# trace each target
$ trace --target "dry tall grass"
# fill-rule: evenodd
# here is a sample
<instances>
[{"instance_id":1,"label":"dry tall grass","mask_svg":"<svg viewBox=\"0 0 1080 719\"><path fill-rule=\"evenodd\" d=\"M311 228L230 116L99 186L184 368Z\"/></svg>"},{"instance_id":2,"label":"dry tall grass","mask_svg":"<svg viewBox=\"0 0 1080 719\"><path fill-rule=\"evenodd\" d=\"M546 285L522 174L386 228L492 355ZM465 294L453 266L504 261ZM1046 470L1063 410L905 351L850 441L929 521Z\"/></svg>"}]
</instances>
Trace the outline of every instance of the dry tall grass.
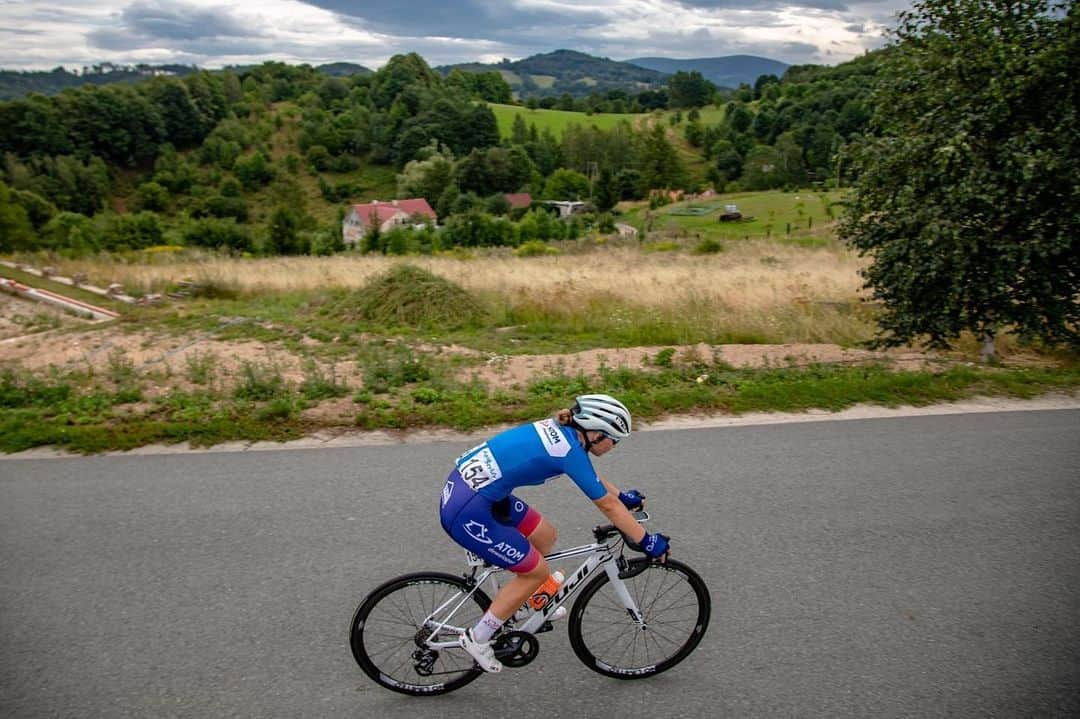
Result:
<instances>
[{"instance_id":1,"label":"dry tall grass","mask_svg":"<svg viewBox=\"0 0 1080 719\"><path fill-rule=\"evenodd\" d=\"M589 253L521 258L500 254L465 259L443 256L396 257L349 255L329 257L222 258L212 255L184 255L147 264L118 263L100 259L61 260L56 263L62 275L83 272L96 284L120 283L127 291L142 294L159 291L183 278L209 281L245 295L318 290L332 287L358 288L395 263L408 262L454 281L469 289L510 295L572 291L611 295L645 306L664 307L683 304L687 297L703 298L735 309L765 309L805 301L853 301L859 297L861 282L857 272L864 262L843 248L803 248L766 241L733 243L728 251L712 255L673 253L643 253L633 248L611 248Z\"/></svg>"},{"instance_id":2,"label":"dry tall grass","mask_svg":"<svg viewBox=\"0 0 1080 719\"><path fill-rule=\"evenodd\" d=\"M184 255L140 265L87 260L60 262L62 273L85 272L96 283L117 282L135 293L158 292L183 278L206 282L245 296L335 288L359 288L394 264L408 261L489 298L509 314L523 308L565 315L582 306L610 303L612 298L631 307L650 309L658 322L690 317L705 330L768 337L770 341L828 341L849 342L868 337L872 330L866 319L828 309L857 303L861 296L860 259L841 246L808 249L764 240L730 244L727 251L710 255L678 253L644 253L636 248L610 247L591 252L524 258L498 252L467 259L443 256L395 257L346 255L323 258L306 257L242 259Z\"/></svg>"}]
</instances>

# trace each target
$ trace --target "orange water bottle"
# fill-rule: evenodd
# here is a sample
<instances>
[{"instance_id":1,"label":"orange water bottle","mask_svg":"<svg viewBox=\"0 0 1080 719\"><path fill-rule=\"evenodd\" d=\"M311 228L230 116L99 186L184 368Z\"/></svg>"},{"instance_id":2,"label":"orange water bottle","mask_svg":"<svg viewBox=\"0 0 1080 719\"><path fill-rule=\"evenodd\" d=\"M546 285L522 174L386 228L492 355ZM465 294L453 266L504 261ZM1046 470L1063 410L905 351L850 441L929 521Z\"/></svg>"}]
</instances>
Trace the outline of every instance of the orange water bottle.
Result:
<instances>
[{"instance_id":1,"label":"orange water bottle","mask_svg":"<svg viewBox=\"0 0 1080 719\"><path fill-rule=\"evenodd\" d=\"M526 603L535 610L539 610L543 608L558 591L564 579L564 575L561 571L555 570L545 581L529 598Z\"/></svg>"}]
</instances>

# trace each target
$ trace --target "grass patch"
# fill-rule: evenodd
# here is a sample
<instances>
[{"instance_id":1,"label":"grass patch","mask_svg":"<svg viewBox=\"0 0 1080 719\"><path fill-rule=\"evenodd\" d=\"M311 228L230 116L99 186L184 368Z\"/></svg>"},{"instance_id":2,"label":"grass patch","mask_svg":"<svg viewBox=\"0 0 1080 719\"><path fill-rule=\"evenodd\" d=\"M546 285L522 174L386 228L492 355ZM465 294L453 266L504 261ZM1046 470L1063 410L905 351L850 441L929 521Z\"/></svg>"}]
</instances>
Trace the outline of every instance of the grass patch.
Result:
<instances>
[{"instance_id":1,"label":"grass patch","mask_svg":"<svg viewBox=\"0 0 1080 719\"><path fill-rule=\"evenodd\" d=\"M476 297L458 285L428 271L409 264L399 264L373 279L365 288L347 294L324 314L344 321L362 321L386 328L402 327L439 328L449 329L480 325L487 312Z\"/></svg>"},{"instance_id":2,"label":"grass patch","mask_svg":"<svg viewBox=\"0 0 1080 719\"><path fill-rule=\"evenodd\" d=\"M820 192L802 190L793 192L775 191L734 193L722 195L710 202L709 208L718 208L735 203L745 220L733 222L719 222L719 212L708 211L700 215L701 205L692 201L679 202L650 211L651 225L654 231L668 231L721 240L726 239L767 238L808 248L827 247L837 242L825 228L833 220L833 204L843 196L840 191ZM623 221L636 226L643 226L647 205L627 209Z\"/></svg>"},{"instance_id":3,"label":"grass patch","mask_svg":"<svg viewBox=\"0 0 1080 719\"><path fill-rule=\"evenodd\" d=\"M531 110L520 106L489 103L489 106L495 115L501 137L510 139L515 115L521 115L526 125L535 124L541 134L547 128L557 139L561 138L566 128L573 123L584 127L594 126L608 131L623 122L634 123L646 116L638 114L601 113L590 115L578 112L548 109Z\"/></svg>"},{"instance_id":4,"label":"grass patch","mask_svg":"<svg viewBox=\"0 0 1080 719\"><path fill-rule=\"evenodd\" d=\"M983 395L1027 398L1051 391L1076 392L1080 384L1080 364L1057 369L1011 369L957 366L943 372L896 372L884 365L850 366L820 365L802 368L734 369L710 358L690 357L676 364L670 351L660 350L648 368L603 368L598 378L557 374L534 378L526 387L495 391L478 381L454 381L440 363L414 355L405 347L382 346L381 369L364 380L383 384L354 392L357 413L353 424L362 429L449 427L465 430L546 416L579 392L600 391L618 395L643 421L693 411L740 413L762 411L840 410L858 403L922 405ZM343 396L347 390L332 377L310 371L308 387L291 387L264 367L252 365L245 390L233 397L210 391L174 392L155 399L143 413L126 415L113 412L119 397L93 388L77 390L86 384L54 373L43 378L7 370L0 374L0 451L11 452L54 444L78 452L127 449L155 442L188 442L202 446L232 440L287 440L318 428L298 412L320 398Z\"/></svg>"},{"instance_id":5,"label":"grass patch","mask_svg":"<svg viewBox=\"0 0 1080 719\"><path fill-rule=\"evenodd\" d=\"M123 314L131 309L130 305L75 287L50 280L16 269L5 266L0 266L0 276L10 279L30 287L48 290L72 299L78 300Z\"/></svg>"}]
</instances>

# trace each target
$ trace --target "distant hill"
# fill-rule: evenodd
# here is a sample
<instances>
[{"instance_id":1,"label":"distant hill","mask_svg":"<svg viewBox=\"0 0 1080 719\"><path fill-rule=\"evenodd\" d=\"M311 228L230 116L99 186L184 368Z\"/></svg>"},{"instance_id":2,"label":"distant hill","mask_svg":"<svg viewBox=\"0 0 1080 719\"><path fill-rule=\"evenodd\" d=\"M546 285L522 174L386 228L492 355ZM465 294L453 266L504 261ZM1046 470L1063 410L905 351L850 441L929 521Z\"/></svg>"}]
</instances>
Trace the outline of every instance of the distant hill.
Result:
<instances>
[{"instance_id":1,"label":"distant hill","mask_svg":"<svg viewBox=\"0 0 1080 719\"><path fill-rule=\"evenodd\" d=\"M196 67L180 65L143 65L126 66L105 63L86 68L82 72L70 71L61 66L49 71L22 71L0 70L0 100L8 100L20 98L32 92L48 95L55 95L66 89L90 84L103 85L121 82L135 82L159 75L182 76L198 71Z\"/></svg>"},{"instance_id":2,"label":"distant hill","mask_svg":"<svg viewBox=\"0 0 1080 719\"><path fill-rule=\"evenodd\" d=\"M506 61L495 64L467 63L435 68L444 75L456 68L470 72L499 71L519 97L539 97L560 95L566 93L578 97L585 96L595 91L603 92L613 89L622 89L633 93L664 87L667 76L662 72L569 50L557 50L550 53L536 55L517 61Z\"/></svg>"},{"instance_id":3,"label":"distant hill","mask_svg":"<svg viewBox=\"0 0 1080 719\"><path fill-rule=\"evenodd\" d=\"M156 76L182 76L198 71L198 67L181 65L151 65L141 64L132 66L104 63L85 68L80 72L59 67L49 71L22 71L0 70L0 101L21 98L32 92L47 95L55 95L66 89L92 84L97 85L140 81ZM326 75L340 77L372 74L372 70L358 64L346 62L337 62L318 66L316 70ZM227 69L239 72L256 66L231 66Z\"/></svg>"},{"instance_id":4,"label":"distant hill","mask_svg":"<svg viewBox=\"0 0 1080 719\"><path fill-rule=\"evenodd\" d=\"M354 63L344 62L337 62L328 64L320 65L314 68L321 73L335 77L347 77L355 75L368 75L374 73L371 69Z\"/></svg>"},{"instance_id":5,"label":"distant hill","mask_svg":"<svg viewBox=\"0 0 1080 719\"><path fill-rule=\"evenodd\" d=\"M720 87L735 88L741 83L753 84L759 76L769 74L782 77L789 64L762 57L746 55L733 55L712 58L680 59L653 57L637 58L624 61L624 64L630 64L668 74L673 74L679 71L698 71L707 79Z\"/></svg>"}]
</instances>

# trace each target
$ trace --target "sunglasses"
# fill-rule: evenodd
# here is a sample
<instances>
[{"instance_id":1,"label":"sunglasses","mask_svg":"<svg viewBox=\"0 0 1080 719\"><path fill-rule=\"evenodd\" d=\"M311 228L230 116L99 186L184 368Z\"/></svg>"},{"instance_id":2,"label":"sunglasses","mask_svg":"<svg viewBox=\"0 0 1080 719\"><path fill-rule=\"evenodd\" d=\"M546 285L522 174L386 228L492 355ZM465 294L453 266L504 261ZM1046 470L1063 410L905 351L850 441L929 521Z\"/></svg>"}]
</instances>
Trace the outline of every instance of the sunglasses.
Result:
<instances>
[{"instance_id":1,"label":"sunglasses","mask_svg":"<svg viewBox=\"0 0 1080 719\"><path fill-rule=\"evenodd\" d=\"M611 440L613 446L618 444L620 440L606 433L601 432L603 438Z\"/></svg>"}]
</instances>

